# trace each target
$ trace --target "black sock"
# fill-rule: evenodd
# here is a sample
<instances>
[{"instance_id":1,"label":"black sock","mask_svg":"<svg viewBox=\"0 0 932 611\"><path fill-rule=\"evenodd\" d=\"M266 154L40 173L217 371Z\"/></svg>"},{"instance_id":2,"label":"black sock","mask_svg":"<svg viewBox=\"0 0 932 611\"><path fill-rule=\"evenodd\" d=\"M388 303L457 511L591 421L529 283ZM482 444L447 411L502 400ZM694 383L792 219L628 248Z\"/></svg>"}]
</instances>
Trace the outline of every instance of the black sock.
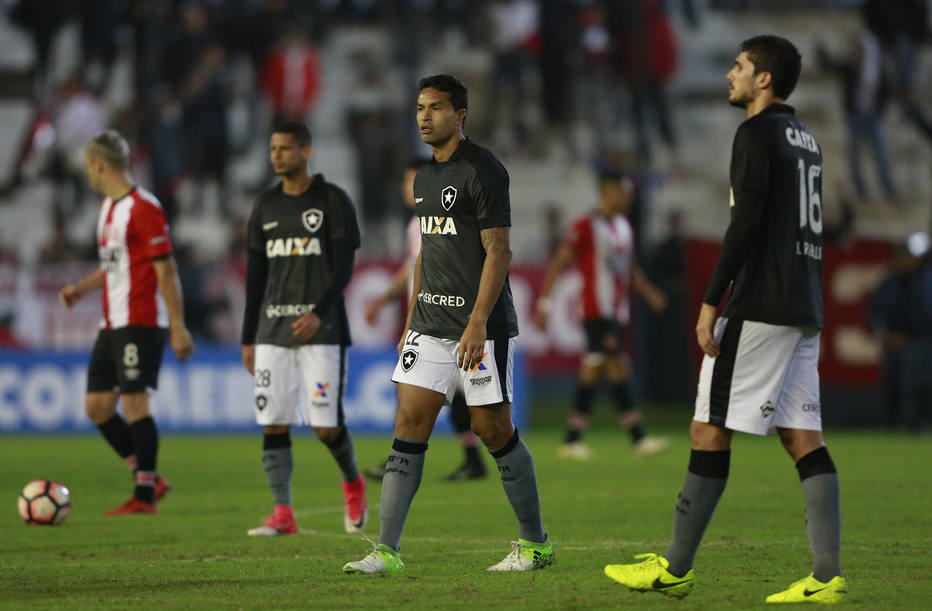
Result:
<instances>
[{"instance_id":1,"label":"black sock","mask_svg":"<svg viewBox=\"0 0 932 611\"><path fill-rule=\"evenodd\" d=\"M151 416L147 416L129 425L135 447L138 464L136 475L136 486L134 494L138 500L152 503L154 499L154 487L156 479L156 467L158 447L158 433L156 425Z\"/></svg>"},{"instance_id":2,"label":"black sock","mask_svg":"<svg viewBox=\"0 0 932 611\"><path fill-rule=\"evenodd\" d=\"M644 430L640 424L636 424L629 428L629 433L631 437L633 443L636 443L645 436Z\"/></svg>"},{"instance_id":3,"label":"black sock","mask_svg":"<svg viewBox=\"0 0 932 611\"><path fill-rule=\"evenodd\" d=\"M118 414L114 414L110 419L101 424L96 425L105 439L118 454L124 460L135 453L135 448L132 435L129 427L124 419Z\"/></svg>"},{"instance_id":4,"label":"black sock","mask_svg":"<svg viewBox=\"0 0 932 611\"><path fill-rule=\"evenodd\" d=\"M467 465L482 466L480 455L478 449L478 447L474 445L475 446L468 446L464 447L466 458Z\"/></svg>"},{"instance_id":5,"label":"black sock","mask_svg":"<svg viewBox=\"0 0 932 611\"><path fill-rule=\"evenodd\" d=\"M589 386L579 383L577 388L574 400L574 406L568 420L565 443L574 443L581 440L583 432L587 426L589 414L591 413L593 398L596 390L596 386Z\"/></svg>"}]
</instances>

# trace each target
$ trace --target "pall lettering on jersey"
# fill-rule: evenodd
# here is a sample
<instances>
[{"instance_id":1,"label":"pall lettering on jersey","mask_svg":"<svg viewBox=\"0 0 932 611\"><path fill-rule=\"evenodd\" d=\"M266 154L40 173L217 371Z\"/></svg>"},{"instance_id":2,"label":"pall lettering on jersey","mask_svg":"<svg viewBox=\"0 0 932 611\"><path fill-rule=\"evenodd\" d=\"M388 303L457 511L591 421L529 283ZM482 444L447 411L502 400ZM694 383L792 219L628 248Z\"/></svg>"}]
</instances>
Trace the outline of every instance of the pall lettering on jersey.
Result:
<instances>
[{"instance_id":1,"label":"pall lettering on jersey","mask_svg":"<svg viewBox=\"0 0 932 611\"><path fill-rule=\"evenodd\" d=\"M318 255L322 254L319 238L313 237L291 237L271 239L266 241L266 256L270 258L288 256L295 256Z\"/></svg>"}]
</instances>

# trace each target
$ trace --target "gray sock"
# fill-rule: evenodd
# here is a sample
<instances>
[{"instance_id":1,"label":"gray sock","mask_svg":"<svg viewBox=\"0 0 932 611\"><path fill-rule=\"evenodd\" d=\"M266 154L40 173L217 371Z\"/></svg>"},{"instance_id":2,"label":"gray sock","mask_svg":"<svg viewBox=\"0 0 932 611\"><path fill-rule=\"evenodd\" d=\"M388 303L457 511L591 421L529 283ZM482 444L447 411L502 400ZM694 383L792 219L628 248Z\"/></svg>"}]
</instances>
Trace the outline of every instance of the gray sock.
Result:
<instances>
[{"instance_id":1,"label":"gray sock","mask_svg":"<svg viewBox=\"0 0 932 611\"><path fill-rule=\"evenodd\" d=\"M291 479L293 468L293 458L290 437L287 433L280 435L265 435L262 460L270 488L272 492L275 505L291 505Z\"/></svg>"},{"instance_id":2,"label":"gray sock","mask_svg":"<svg viewBox=\"0 0 932 611\"><path fill-rule=\"evenodd\" d=\"M840 501L840 488L838 475L827 449L823 447L808 454L799 460L796 465L799 472L805 500L806 510L807 532L813 555L813 577L824 583L841 574L840 565L840 538L841 524Z\"/></svg>"},{"instance_id":3,"label":"gray sock","mask_svg":"<svg viewBox=\"0 0 932 611\"><path fill-rule=\"evenodd\" d=\"M353 443L347 427L343 427L342 431L332 445L327 446L338 465L342 473L344 481L349 482L355 481L359 475Z\"/></svg>"},{"instance_id":4,"label":"gray sock","mask_svg":"<svg viewBox=\"0 0 932 611\"><path fill-rule=\"evenodd\" d=\"M730 460L730 450L718 451L693 450L682 490L680 491L675 509L673 537L663 556L669 561L668 571L677 576L683 576L692 568L695 555L719 500L726 486Z\"/></svg>"},{"instance_id":5,"label":"gray sock","mask_svg":"<svg viewBox=\"0 0 932 611\"><path fill-rule=\"evenodd\" d=\"M503 448L492 453L499 469L504 490L519 522L521 539L541 544L547 539L543 527L533 458L528 448L515 430L513 437Z\"/></svg>"},{"instance_id":6,"label":"gray sock","mask_svg":"<svg viewBox=\"0 0 932 611\"><path fill-rule=\"evenodd\" d=\"M380 528L379 543L384 544L397 551L400 549L400 540L406 517L422 477L425 455L428 445L424 442L395 438L386 466L382 486L380 506Z\"/></svg>"}]
</instances>

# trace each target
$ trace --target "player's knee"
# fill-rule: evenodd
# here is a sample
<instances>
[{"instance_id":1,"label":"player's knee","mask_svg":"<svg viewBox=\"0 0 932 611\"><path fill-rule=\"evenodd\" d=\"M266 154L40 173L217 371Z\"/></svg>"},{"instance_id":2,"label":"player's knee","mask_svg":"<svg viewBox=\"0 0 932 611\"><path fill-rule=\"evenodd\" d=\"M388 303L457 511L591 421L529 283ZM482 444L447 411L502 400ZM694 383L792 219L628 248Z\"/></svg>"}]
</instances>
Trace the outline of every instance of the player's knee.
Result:
<instances>
[{"instance_id":1,"label":"player's knee","mask_svg":"<svg viewBox=\"0 0 932 611\"><path fill-rule=\"evenodd\" d=\"M111 418L115 412L115 401L113 397L102 393L94 393L86 397L85 406L85 414L96 424L102 424Z\"/></svg>"},{"instance_id":2,"label":"player's knee","mask_svg":"<svg viewBox=\"0 0 932 611\"><path fill-rule=\"evenodd\" d=\"M718 426L693 420L690 429L690 433L692 449L710 451L725 450L730 448L731 434L729 430Z\"/></svg>"},{"instance_id":3,"label":"player's knee","mask_svg":"<svg viewBox=\"0 0 932 611\"><path fill-rule=\"evenodd\" d=\"M345 429L344 427L313 427L320 441L329 446L333 445L343 433Z\"/></svg>"},{"instance_id":4,"label":"player's knee","mask_svg":"<svg viewBox=\"0 0 932 611\"><path fill-rule=\"evenodd\" d=\"M500 448L507 443L513 434L514 428L510 420L506 421L501 421L497 419L488 419L480 422L473 421L472 426L472 430L481 440L488 449L493 450Z\"/></svg>"},{"instance_id":5,"label":"player's knee","mask_svg":"<svg viewBox=\"0 0 932 611\"><path fill-rule=\"evenodd\" d=\"M290 425L263 425L263 431L264 435L279 435L286 434L290 432Z\"/></svg>"},{"instance_id":6,"label":"player's knee","mask_svg":"<svg viewBox=\"0 0 932 611\"><path fill-rule=\"evenodd\" d=\"M579 370L579 383L585 386L594 386L600 379L602 370L601 361L597 363L588 363L584 361ZM587 358L592 355L587 355Z\"/></svg>"},{"instance_id":7,"label":"player's knee","mask_svg":"<svg viewBox=\"0 0 932 611\"><path fill-rule=\"evenodd\" d=\"M405 438L416 439L421 439L425 433L429 435L433 422L424 414L417 410L407 410L399 409L396 418L395 430L396 436Z\"/></svg>"}]
</instances>

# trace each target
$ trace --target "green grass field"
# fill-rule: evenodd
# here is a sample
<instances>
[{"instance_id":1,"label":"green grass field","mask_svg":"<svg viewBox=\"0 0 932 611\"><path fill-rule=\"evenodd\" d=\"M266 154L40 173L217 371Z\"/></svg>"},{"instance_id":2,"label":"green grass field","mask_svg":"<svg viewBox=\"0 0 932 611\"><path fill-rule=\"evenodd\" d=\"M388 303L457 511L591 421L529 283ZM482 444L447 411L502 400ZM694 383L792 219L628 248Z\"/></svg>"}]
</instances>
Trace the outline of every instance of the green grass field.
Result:
<instances>
[{"instance_id":1,"label":"green grass field","mask_svg":"<svg viewBox=\"0 0 932 611\"><path fill-rule=\"evenodd\" d=\"M535 455L545 521L556 549L555 565L529 574L489 574L483 570L505 556L518 529L496 476L481 481L453 484L440 481L461 459L455 440L445 435L431 442L424 479L409 516L402 549L408 572L395 578L342 575L341 566L368 553L367 543L342 531L342 501L336 468L323 446L310 436L296 436L294 499L301 535L274 539L247 538L244 531L261 523L271 504L259 458L261 436L163 436L160 470L174 485L157 516L104 517L102 513L126 500L131 490L130 478L117 458L97 435L0 437L0 508L0 607L39 608L230 608L365 607L416 608L474 607L603 608L628 606L722 609L754 607L810 570L801 491L793 465L773 438L736 437L729 485L696 559L697 585L682 603L654 594L631 593L602 575L604 564L629 560L634 553L663 550L670 534L673 505L688 459L688 441L684 424L668 432L675 438L672 451L650 459L633 459L623 436L609 428L588 436L597 457L588 463L558 461L555 452L561 436L554 427L524 435ZM930 579L932 451L929 439L879 433L834 432L827 437L843 481L843 558L852 604L868 609L928 607L932 602ZM28 527L19 520L14 503L23 484L39 476L60 480L72 489L72 514L62 527ZM388 451L388 438L359 436L356 440L361 466L374 465ZM370 485L371 537L377 537L379 485Z\"/></svg>"}]
</instances>

